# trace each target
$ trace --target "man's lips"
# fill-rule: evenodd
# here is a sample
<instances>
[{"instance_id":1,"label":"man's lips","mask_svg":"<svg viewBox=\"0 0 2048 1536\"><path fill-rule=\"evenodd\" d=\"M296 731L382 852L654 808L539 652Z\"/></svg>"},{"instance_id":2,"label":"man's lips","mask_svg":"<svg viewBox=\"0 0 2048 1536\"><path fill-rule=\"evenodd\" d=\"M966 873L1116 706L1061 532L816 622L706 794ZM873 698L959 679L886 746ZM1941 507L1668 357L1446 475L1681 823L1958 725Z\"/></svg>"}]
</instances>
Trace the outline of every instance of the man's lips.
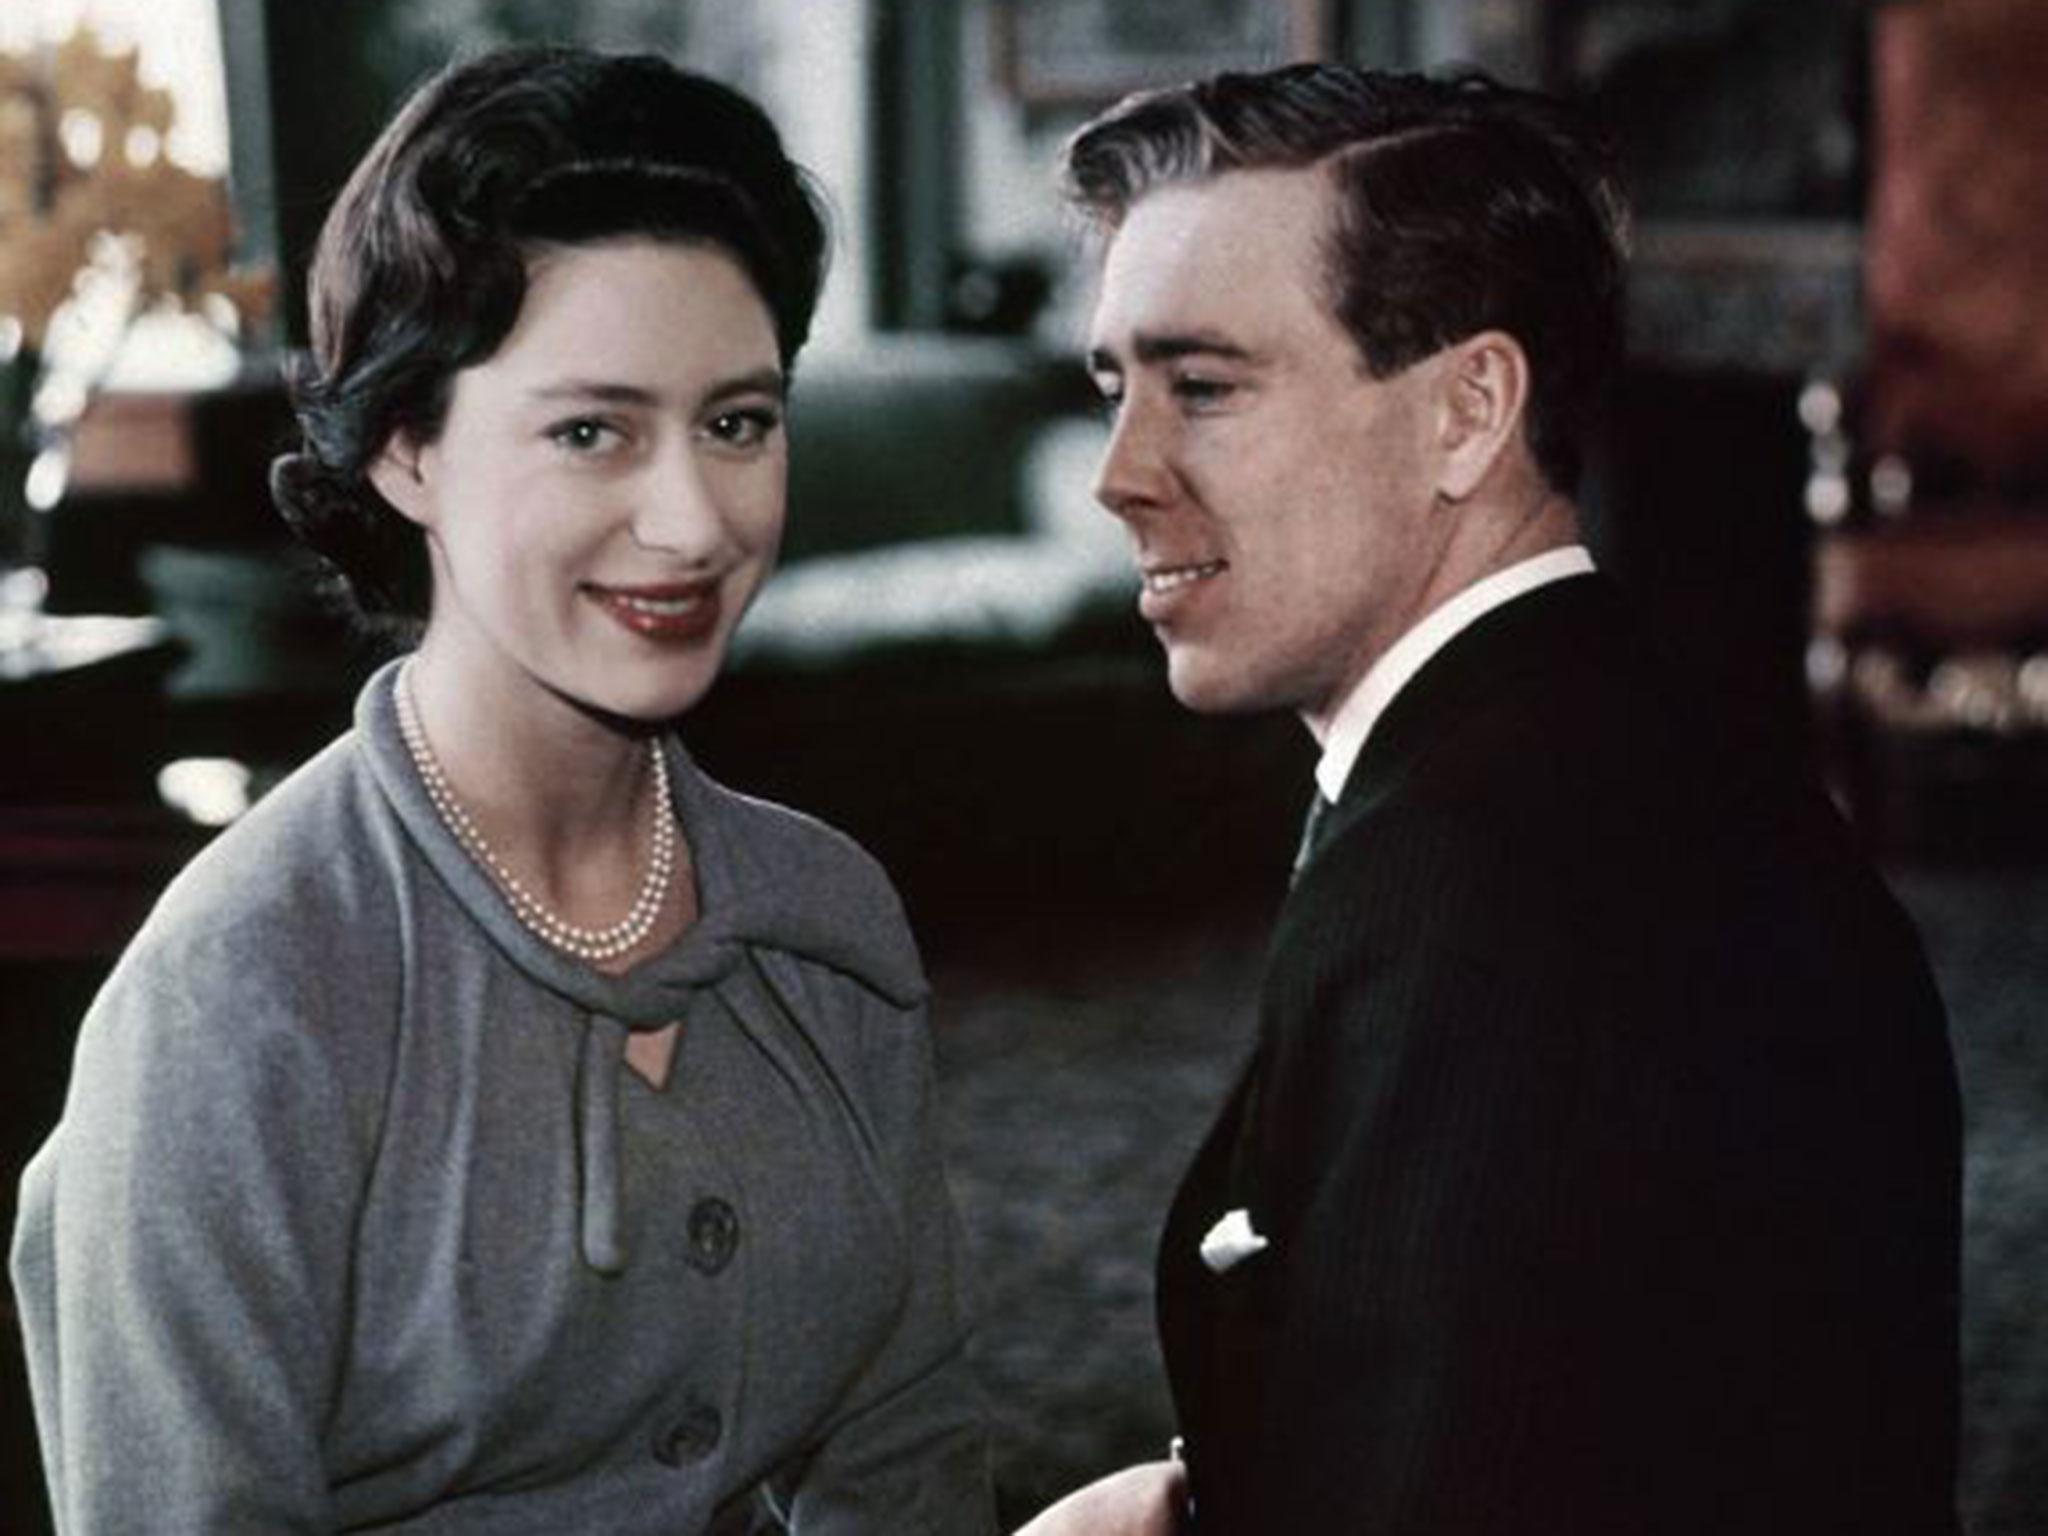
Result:
<instances>
[{"instance_id":1,"label":"man's lips","mask_svg":"<svg viewBox=\"0 0 2048 1536\"><path fill-rule=\"evenodd\" d=\"M712 581L625 586L586 584L582 590L615 621L634 633L654 640L677 641L700 640L716 631L721 617L720 583Z\"/></svg>"},{"instance_id":2,"label":"man's lips","mask_svg":"<svg viewBox=\"0 0 2048 1536\"><path fill-rule=\"evenodd\" d=\"M1215 560L1177 564L1162 564L1145 567L1141 572L1145 591L1153 593L1167 593L1215 576L1227 568L1227 561Z\"/></svg>"},{"instance_id":3,"label":"man's lips","mask_svg":"<svg viewBox=\"0 0 2048 1536\"><path fill-rule=\"evenodd\" d=\"M1139 602L1140 613L1148 620L1157 621L1188 600L1193 591L1228 570L1228 561L1220 559L1174 563L1152 563L1141 566L1142 590Z\"/></svg>"}]
</instances>

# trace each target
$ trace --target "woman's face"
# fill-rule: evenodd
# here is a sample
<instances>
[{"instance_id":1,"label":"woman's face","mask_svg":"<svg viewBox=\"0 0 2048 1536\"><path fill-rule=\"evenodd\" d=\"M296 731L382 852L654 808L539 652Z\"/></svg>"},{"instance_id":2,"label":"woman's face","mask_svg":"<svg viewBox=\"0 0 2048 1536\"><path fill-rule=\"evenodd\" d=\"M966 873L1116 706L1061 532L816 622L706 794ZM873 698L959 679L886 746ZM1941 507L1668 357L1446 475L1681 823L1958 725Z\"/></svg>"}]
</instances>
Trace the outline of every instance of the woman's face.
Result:
<instances>
[{"instance_id":1,"label":"woman's face","mask_svg":"<svg viewBox=\"0 0 2048 1536\"><path fill-rule=\"evenodd\" d=\"M424 651L485 695L546 693L630 719L657 720L689 709L712 684L736 624L771 567L783 524L787 461L783 377L771 315L740 265L715 246L628 239L546 250L532 262L524 302L513 329L492 357L455 375L443 430L428 444L396 439L372 474L381 493L427 532L435 587Z\"/></svg>"}]
</instances>

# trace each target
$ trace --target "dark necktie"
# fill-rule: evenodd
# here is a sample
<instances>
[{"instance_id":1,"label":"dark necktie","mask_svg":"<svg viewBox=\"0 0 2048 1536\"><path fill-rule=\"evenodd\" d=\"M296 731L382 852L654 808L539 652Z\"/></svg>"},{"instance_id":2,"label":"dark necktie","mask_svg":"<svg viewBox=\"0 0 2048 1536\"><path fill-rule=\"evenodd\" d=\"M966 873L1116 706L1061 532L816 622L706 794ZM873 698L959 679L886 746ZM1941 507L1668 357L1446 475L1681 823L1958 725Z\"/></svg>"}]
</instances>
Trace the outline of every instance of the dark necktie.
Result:
<instances>
[{"instance_id":1,"label":"dark necktie","mask_svg":"<svg viewBox=\"0 0 2048 1536\"><path fill-rule=\"evenodd\" d=\"M1290 876L1290 886L1298 880L1309 862L1320 847L1327 830L1327 819L1333 805L1318 790L1307 814Z\"/></svg>"}]
</instances>

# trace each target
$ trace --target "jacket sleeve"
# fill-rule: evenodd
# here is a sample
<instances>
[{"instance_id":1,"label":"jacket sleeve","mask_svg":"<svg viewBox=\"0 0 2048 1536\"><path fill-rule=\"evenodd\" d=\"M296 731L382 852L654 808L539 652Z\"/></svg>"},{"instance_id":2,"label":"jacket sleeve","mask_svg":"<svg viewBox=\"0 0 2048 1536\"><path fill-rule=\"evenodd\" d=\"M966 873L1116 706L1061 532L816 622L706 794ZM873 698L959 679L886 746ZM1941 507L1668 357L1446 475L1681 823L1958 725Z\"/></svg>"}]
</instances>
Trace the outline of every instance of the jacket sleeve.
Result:
<instances>
[{"instance_id":1,"label":"jacket sleeve","mask_svg":"<svg viewBox=\"0 0 2048 1536\"><path fill-rule=\"evenodd\" d=\"M307 1011L323 1005L293 973L318 971L213 933L176 946L158 941L124 959L83 1025L63 1121L26 1175L12 1257L51 1501L61 1536L109 1536L113 1533L311 1533L333 1529L319 1439L342 1353L351 1228L365 1139L346 1109L344 1081L320 1050Z\"/></svg>"},{"instance_id":2,"label":"jacket sleeve","mask_svg":"<svg viewBox=\"0 0 2048 1536\"><path fill-rule=\"evenodd\" d=\"M893 1329L821 1441L776 1491L795 1536L993 1536L995 1529L984 1411L967 1359L968 1301L961 1237L944 1175L933 1094L932 1054L925 1007L901 1009L870 999L867 1091L886 1175L892 1179L910 1277L904 1304Z\"/></svg>"}]
</instances>

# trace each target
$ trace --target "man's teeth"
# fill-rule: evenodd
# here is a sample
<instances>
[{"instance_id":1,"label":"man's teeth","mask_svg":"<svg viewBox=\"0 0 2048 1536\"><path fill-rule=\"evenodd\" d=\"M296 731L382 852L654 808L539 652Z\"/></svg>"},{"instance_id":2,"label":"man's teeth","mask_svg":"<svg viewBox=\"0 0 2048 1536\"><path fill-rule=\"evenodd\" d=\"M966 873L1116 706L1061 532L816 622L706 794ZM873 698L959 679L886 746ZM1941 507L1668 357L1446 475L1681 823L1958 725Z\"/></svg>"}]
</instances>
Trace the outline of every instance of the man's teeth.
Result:
<instances>
[{"instance_id":1,"label":"man's teeth","mask_svg":"<svg viewBox=\"0 0 2048 1536\"><path fill-rule=\"evenodd\" d=\"M1227 561L1216 561L1158 569L1144 573L1144 585L1147 590L1156 593L1168 592L1218 574L1226 568Z\"/></svg>"},{"instance_id":2,"label":"man's teeth","mask_svg":"<svg viewBox=\"0 0 2048 1536\"><path fill-rule=\"evenodd\" d=\"M619 605L637 612L658 617L678 617L692 610L703 602L704 594L696 593L674 598L657 598L619 593L612 595Z\"/></svg>"}]
</instances>

